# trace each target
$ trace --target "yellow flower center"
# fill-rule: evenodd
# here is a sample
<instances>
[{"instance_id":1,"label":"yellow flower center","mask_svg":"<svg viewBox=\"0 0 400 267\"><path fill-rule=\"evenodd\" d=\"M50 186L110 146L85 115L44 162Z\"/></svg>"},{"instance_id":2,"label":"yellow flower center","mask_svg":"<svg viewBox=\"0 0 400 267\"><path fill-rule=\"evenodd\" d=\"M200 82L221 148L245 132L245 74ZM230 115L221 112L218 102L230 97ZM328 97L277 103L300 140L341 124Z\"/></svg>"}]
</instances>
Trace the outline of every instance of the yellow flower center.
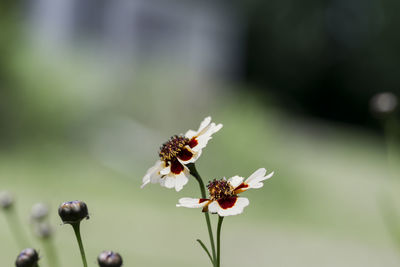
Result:
<instances>
[{"instance_id":1,"label":"yellow flower center","mask_svg":"<svg viewBox=\"0 0 400 267\"><path fill-rule=\"evenodd\" d=\"M215 200L222 199L230 197L235 196L234 191L234 187L229 184L225 179L217 180L214 179L212 182L211 180L207 186L209 191L209 192L211 200Z\"/></svg>"}]
</instances>

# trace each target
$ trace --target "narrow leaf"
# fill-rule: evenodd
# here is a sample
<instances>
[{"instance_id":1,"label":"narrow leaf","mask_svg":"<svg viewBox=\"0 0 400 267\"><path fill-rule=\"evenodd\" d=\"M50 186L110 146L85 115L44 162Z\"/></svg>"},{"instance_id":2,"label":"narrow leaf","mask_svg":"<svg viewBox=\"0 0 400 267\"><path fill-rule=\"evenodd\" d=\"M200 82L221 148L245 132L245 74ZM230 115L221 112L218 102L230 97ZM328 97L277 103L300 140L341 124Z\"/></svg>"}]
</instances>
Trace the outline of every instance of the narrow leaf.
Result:
<instances>
[{"instance_id":1,"label":"narrow leaf","mask_svg":"<svg viewBox=\"0 0 400 267\"><path fill-rule=\"evenodd\" d=\"M214 262L212 258L210 253L204 243L199 239L195 240L198 242L207 254L208 255L210 260L213 265L214 263Z\"/></svg>"}]
</instances>

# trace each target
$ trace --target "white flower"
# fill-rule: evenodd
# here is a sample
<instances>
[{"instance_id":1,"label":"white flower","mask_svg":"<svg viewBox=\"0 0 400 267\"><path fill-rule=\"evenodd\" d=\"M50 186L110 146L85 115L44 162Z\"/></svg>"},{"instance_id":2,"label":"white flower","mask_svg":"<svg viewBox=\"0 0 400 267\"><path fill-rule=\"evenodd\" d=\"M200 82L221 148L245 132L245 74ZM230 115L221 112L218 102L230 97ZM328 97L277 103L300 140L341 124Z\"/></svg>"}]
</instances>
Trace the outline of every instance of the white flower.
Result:
<instances>
[{"instance_id":1,"label":"white flower","mask_svg":"<svg viewBox=\"0 0 400 267\"><path fill-rule=\"evenodd\" d=\"M169 188L174 188L179 192L188 181L190 174L189 170L186 165L190 163L194 163L200 156L203 149L211 138L213 134L217 132L222 128L222 124L217 125L213 122L211 122L211 117L207 117L202 121L198 130L197 131L191 130L187 131L185 135L177 135L173 136L161 146L159 153L160 160L157 161L154 166L149 169L143 179L142 188L149 183L160 183L161 186Z\"/></svg>"},{"instance_id":2,"label":"white flower","mask_svg":"<svg viewBox=\"0 0 400 267\"><path fill-rule=\"evenodd\" d=\"M178 207L197 208L203 208L204 212L208 211L211 213L217 213L221 216L225 216L236 215L242 213L245 207L249 205L249 200L246 198L237 196L240 193L246 191L251 188L261 188L263 185L263 181L272 177L275 172L266 175L266 169L260 168L251 175L243 182L244 178L243 177L235 176L227 180L225 179L209 181L208 188L211 199L187 198L181 198L176 206Z\"/></svg>"}]
</instances>

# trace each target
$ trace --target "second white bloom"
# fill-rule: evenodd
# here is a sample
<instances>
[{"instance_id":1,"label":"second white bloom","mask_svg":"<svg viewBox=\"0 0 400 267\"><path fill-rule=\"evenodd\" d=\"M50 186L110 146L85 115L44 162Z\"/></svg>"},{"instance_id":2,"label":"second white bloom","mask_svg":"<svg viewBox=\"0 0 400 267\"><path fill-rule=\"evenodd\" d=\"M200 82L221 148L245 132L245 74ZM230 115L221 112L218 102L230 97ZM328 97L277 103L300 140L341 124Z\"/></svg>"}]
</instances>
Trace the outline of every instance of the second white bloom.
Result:
<instances>
[{"instance_id":1,"label":"second white bloom","mask_svg":"<svg viewBox=\"0 0 400 267\"><path fill-rule=\"evenodd\" d=\"M249 205L249 201L247 198L237 196L242 192L246 191L251 188L257 189L263 187L263 181L272 177L274 173L272 172L266 176L266 169L260 168L251 175L244 181L244 177L234 176L227 180L226 179L214 180L209 183L207 187L210 195L210 199L188 198L181 198L177 207L198 208L203 208L204 212L208 211L211 213L218 213L219 216L225 216L236 215L242 213L245 207Z\"/></svg>"}]
</instances>

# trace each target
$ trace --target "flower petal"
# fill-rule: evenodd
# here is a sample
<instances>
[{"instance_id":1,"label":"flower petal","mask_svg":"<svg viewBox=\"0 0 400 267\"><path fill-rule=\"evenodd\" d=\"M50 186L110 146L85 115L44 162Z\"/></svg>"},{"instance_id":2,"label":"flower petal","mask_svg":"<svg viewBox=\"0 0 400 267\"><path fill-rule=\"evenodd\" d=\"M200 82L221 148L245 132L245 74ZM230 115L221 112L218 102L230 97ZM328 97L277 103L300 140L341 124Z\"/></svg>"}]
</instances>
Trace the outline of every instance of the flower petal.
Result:
<instances>
[{"instance_id":1,"label":"flower petal","mask_svg":"<svg viewBox=\"0 0 400 267\"><path fill-rule=\"evenodd\" d=\"M190 139L194 137L199 135L199 133L203 130L209 125L211 121L211 117L209 116L204 119L203 120L200 125L198 130L196 131L192 130L188 130L185 134L186 137Z\"/></svg>"},{"instance_id":2,"label":"flower petal","mask_svg":"<svg viewBox=\"0 0 400 267\"><path fill-rule=\"evenodd\" d=\"M189 169L188 171L187 167L184 167L184 169L180 174L175 176L175 189L177 192L181 190L182 190L183 186L187 184L189 180L190 174Z\"/></svg>"},{"instance_id":3,"label":"flower petal","mask_svg":"<svg viewBox=\"0 0 400 267\"><path fill-rule=\"evenodd\" d=\"M143 184L141 185L141 189L142 188L149 183L158 183L161 177L160 171L165 167L165 163L159 160L150 168L149 168L142 180Z\"/></svg>"},{"instance_id":4,"label":"flower petal","mask_svg":"<svg viewBox=\"0 0 400 267\"><path fill-rule=\"evenodd\" d=\"M163 176L160 180L160 185L162 186L170 189L175 187L175 185L176 181L175 176L170 174L170 175Z\"/></svg>"},{"instance_id":5,"label":"flower petal","mask_svg":"<svg viewBox=\"0 0 400 267\"><path fill-rule=\"evenodd\" d=\"M175 188L176 192L182 190L183 186L187 184L189 180L190 174L190 172L188 168L184 166L179 163L179 165L183 167L182 171L178 174L171 172L167 175L163 175L159 180L161 186L171 189L171 188Z\"/></svg>"},{"instance_id":6,"label":"flower petal","mask_svg":"<svg viewBox=\"0 0 400 267\"><path fill-rule=\"evenodd\" d=\"M249 201L247 198L241 197L231 197L236 199L234 200L236 201L232 200L234 199L213 201L208 207L209 212L213 213L217 213L221 216L226 216L237 215L242 213L245 207L249 205Z\"/></svg>"},{"instance_id":7,"label":"flower petal","mask_svg":"<svg viewBox=\"0 0 400 267\"><path fill-rule=\"evenodd\" d=\"M180 199L179 200L179 204L175 205L178 207L195 208L200 208L205 206L209 203L209 199L190 198L182 198Z\"/></svg>"},{"instance_id":8,"label":"flower petal","mask_svg":"<svg viewBox=\"0 0 400 267\"><path fill-rule=\"evenodd\" d=\"M192 148L193 151L197 152L204 148L207 144L210 139L212 139L212 135L220 130L223 126L224 125L220 124L216 125L215 123L212 123L204 129L199 133L198 133L197 137L195 137L197 141L197 145L193 147Z\"/></svg>"},{"instance_id":9,"label":"flower petal","mask_svg":"<svg viewBox=\"0 0 400 267\"><path fill-rule=\"evenodd\" d=\"M209 116L202 121L198 130L197 131L189 130L185 133L185 136L190 139L191 139L196 136L199 136L210 130L210 128L212 128L214 129L214 133L220 130L221 127L222 129L222 124L220 124L216 125L215 123L211 123L211 117Z\"/></svg>"},{"instance_id":10,"label":"flower petal","mask_svg":"<svg viewBox=\"0 0 400 267\"><path fill-rule=\"evenodd\" d=\"M163 175L168 175L171 171L171 165L169 165L167 166L160 171L160 174Z\"/></svg>"},{"instance_id":11,"label":"flower petal","mask_svg":"<svg viewBox=\"0 0 400 267\"><path fill-rule=\"evenodd\" d=\"M210 124L211 120L211 116L209 116L204 119L203 120L201 123L197 132L199 133L200 132Z\"/></svg>"},{"instance_id":12,"label":"flower petal","mask_svg":"<svg viewBox=\"0 0 400 267\"><path fill-rule=\"evenodd\" d=\"M193 160L194 156L194 154L191 150L189 146L186 146L181 150L177 156L178 160L183 164L186 164L194 162Z\"/></svg>"},{"instance_id":13,"label":"flower petal","mask_svg":"<svg viewBox=\"0 0 400 267\"><path fill-rule=\"evenodd\" d=\"M185 138L186 137L190 139L194 137L195 135L196 137L197 131L192 130L188 130L185 134Z\"/></svg>"},{"instance_id":14,"label":"flower petal","mask_svg":"<svg viewBox=\"0 0 400 267\"><path fill-rule=\"evenodd\" d=\"M179 175L183 170L184 172L184 165L179 162L179 161L175 159L175 160L172 161L170 165L171 173L176 174L174 175Z\"/></svg>"},{"instance_id":15,"label":"flower petal","mask_svg":"<svg viewBox=\"0 0 400 267\"><path fill-rule=\"evenodd\" d=\"M236 188L237 187L243 182L244 178L239 176L235 176L230 178L229 177L228 181L232 187Z\"/></svg>"},{"instance_id":16,"label":"flower petal","mask_svg":"<svg viewBox=\"0 0 400 267\"><path fill-rule=\"evenodd\" d=\"M262 181L263 181L272 177L274 173L275 172L272 172L269 174L265 176L266 172L266 170L265 168L261 168L257 170L254 173L248 177L244 183L248 185L248 188L244 190L242 188L242 191L244 191L250 188L255 188L255 189L263 187L263 185Z\"/></svg>"}]
</instances>

